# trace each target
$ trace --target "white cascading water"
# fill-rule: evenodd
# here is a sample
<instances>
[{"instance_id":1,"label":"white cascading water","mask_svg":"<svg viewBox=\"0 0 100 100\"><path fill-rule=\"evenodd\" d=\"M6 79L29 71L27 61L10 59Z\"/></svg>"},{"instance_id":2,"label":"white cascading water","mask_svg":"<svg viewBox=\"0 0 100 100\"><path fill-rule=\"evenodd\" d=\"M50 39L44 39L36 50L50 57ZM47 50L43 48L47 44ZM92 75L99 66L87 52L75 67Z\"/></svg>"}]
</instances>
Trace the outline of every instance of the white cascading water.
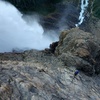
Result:
<instances>
[{"instance_id":1,"label":"white cascading water","mask_svg":"<svg viewBox=\"0 0 100 100\"><path fill-rule=\"evenodd\" d=\"M80 25L81 25L84 20L84 13L87 7L88 7L89 1L90 0L81 0L81 10L79 18L79 20L78 24L75 24L76 27Z\"/></svg>"},{"instance_id":2,"label":"white cascading water","mask_svg":"<svg viewBox=\"0 0 100 100\"><path fill-rule=\"evenodd\" d=\"M54 41L56 41L55 37L52 39L48 37L43 35L44 30L43 29L41 25L39 25L38 20L37 22L36 18L32 19L32 24L30 25L27 24L25 20L23 20L22 15L14 6L6 2L0 1L0 52L10 52L14 49L24 50L29 49L36 49L41 50L47 47L49 47L49 44L53 42Z\"/></svg>"}]
</instances>

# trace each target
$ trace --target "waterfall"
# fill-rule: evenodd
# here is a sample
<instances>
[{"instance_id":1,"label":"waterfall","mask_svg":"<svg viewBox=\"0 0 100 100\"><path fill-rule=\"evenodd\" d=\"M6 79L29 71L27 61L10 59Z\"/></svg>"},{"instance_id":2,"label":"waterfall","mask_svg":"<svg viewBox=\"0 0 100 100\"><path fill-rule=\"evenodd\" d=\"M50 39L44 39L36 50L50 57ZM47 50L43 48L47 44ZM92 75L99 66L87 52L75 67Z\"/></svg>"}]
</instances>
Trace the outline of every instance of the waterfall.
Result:
<instances>
[{"instance_id":1,"label":"waterfall","mask_svg":"<svg viewBox=\"0 0 100 100\"><path fill-rule=\"evenodd\" d=\"M84 20L84 13L86 9L88 6L89 0L81 0L81 11L79 16L79 20L78 24L75 24L76 27L80 25L81 25Z\"/></svg>"},{"instance_id":2,"label":"waterfall","mask_svg":"<svg viewBox=\"0 0 100 100\"><path fill-rule=\"evenodd\" d=\"M22 50L31 49L36 49L41 50L45 48L49 47L49 45L53 42L57 40L57 38L55 38L55 36L51 38L47 36L45 36L43 35L44 31L43 27L38 23L37 17L35 17L33 16L30 20L29 18L29 22L31 22L31 24L28 23L22 18L23 14L22 14L12 5L7 2L2 1L0 0L0 52L10 52L14 49Z\"/></svg>"}]
</instances>

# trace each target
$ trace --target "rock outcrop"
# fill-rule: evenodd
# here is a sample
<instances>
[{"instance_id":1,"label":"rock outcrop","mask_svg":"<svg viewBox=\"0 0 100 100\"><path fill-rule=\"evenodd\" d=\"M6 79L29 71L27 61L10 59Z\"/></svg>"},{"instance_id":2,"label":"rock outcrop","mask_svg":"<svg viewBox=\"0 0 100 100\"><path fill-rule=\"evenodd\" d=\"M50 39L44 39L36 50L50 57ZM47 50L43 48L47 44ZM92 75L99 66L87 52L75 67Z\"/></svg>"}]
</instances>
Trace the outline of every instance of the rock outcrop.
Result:
<instances>
[{"instance_id":1,"label":"rock outcrop","mask_svg":"<svg viewBox=\"0 0 100 100\"><path fill-rule=\"evenodd\" d=\"M92 75L96 73L96 74L100 73L100 61L99 63L100 57L100 41L98 41L98 39L90 33L86 32L83 31L78 28L73 28L73 29L66 31L62 32L61 36L60 34L60 39L57 47L55 53L55 54L60 57L59 58L65 62L65 65L70 66L74 66L78 69L83 70L87 74Z\"/></svg>"},{"instance_id":2,"label":"rock outcrop","mask_svg":"<svg viewBox=\"0 0 100 100\"><path fill-rule=\"evenodd\" d=\"M8 53L0 54L0 100L100 100L100 74L98 75L94 75L90 77L86 75L81 71L82 69L88 73L89 74L93 72L93 65L94 67L96 72L100 73L99 60L100 62L100 57L99 44L96 38L91 34L78 29L71 29L71 30L63 32L60 37L60 41L55 43L51 44L50 53L45 50L41 51L33 50L26 51L22 53L18 53L12 52L14 53ZM78 75L74 79L74 73L77 69L75 67L71 67L72 65L76 66L80 71ZM55 49L55 53L58 57L53 54L53 53ZM57 46L56 51L55 48L56 46Z\"/></svg>"},{"instance_id":3,"label":"rock outcrop","mask_svg":"<svg viewBox=\"0 0 100 100\"><path fill-rule=\"evenodd\" d=\"M40 51L33 50L29 51L25 51L25 52L20 54L20 53L17 54L13 53L1 54L0 57L0 100L99 100L100 98L100 75L92 77L89 77L84 74L80 71L79 75L73 81L73 75L75 71L75 69L74 67L64 66L64 65L63 61L61 61L56 57L52 54L47 54L43 51Z\"/></svg>"}]
</instances>

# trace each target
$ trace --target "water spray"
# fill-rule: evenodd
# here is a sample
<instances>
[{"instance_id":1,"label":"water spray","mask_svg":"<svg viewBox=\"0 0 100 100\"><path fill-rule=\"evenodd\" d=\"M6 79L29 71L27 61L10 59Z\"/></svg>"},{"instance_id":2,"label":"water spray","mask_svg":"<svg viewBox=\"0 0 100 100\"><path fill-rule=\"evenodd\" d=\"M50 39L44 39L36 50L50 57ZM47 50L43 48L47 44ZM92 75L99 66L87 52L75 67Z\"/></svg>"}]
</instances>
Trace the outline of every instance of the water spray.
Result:
<instances>
[{"instance_id":1,"label":"water spray","mask_svg":"<svg viewBox=\"0 0 100 100\"><path fill-rule=\"evenodd\" d=\"M88 7L89 1L90 0L81 0L81 10L79 18L79 20L78 24L75 24L76 28L77 27L83 23L84 19L84 13L87 7Z\"/></svg>"}]
</instances>

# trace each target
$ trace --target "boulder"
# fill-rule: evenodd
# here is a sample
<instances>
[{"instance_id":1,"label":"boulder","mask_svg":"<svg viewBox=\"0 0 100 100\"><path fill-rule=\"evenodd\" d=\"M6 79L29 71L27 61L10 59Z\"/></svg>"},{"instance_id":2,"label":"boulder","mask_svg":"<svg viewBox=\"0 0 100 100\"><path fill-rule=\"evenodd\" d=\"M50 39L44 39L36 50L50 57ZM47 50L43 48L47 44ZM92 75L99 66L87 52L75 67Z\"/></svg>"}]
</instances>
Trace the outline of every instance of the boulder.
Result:
<instances>
[{"instance_id":1,"label":"boulder","mask_svg":"<svg viewBox=\"0 0 100 100\"><path fill-rule=\"evenodd\" d=\"M100 66L99 62L100 58L100 41L98 41L97 37L96 37L90 33L86 32L83 32L85 31L78 29L80 28L73 28L73 29L65 31L62 32L59 39L60 39L57 47L56 48L55 53L58 57L60 59L64 61L65 65L71 66L75 66L76 68L81 70L85 72L89 75L93 75L95 73L100 73Z\"/></svg>"},{"instance_id":2,"label":"boulder","mask_svg":"<svg viewBox=\"0 0 100 100\"><path fill-rule=\"evenodd\" d=\"M58 40L57 42L52 42L54 43L50 44L50 49L51 53L54 53L56 48L58 44Z\"/></svg>"}]
</instances>

